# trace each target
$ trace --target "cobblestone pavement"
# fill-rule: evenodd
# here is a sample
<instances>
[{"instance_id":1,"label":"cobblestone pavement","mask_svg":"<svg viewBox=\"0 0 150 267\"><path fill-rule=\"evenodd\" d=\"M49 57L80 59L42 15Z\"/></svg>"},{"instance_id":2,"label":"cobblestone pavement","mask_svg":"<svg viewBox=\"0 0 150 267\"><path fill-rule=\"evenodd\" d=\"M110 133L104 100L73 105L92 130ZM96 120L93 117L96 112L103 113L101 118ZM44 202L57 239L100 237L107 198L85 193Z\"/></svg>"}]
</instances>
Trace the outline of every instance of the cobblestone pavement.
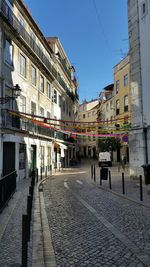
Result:
<instances>
[{"instance_id":1,"label":"cobblestone pavement","mask_svg":"<svg viewBox=\"0 0 150 267\"><path fill-rule=\"evenodd\" d=\"M116 192L117 193L122 194L122 172L124 172L124 176L125 184L125 196L126 196L142 204L150 206L150 188L149 186L145 186L144 179L143 180L143 201L140 201L140 183L139 178L137 179L130 179L129 174L128 167L126 167L125 171L124 171L121 169L119 173L118 171L118 167L117 165L110 168L109 169L111 172L111 177L112 191ZM86 171L84 178L85 177L90 183L91 181L91 174L90 170L91 164L95 164L96 172L96 184L99 185L100 183L100 169L96 160L95 161L91 160L92 161L84 160L82 162L81 169L85 171ZM104 189L109 189L109 183L108 181L102 180L102 185Z\"/></svg>"},{"instance_id":2,"label":"cobblestone pavement","mask_svg":"<svg viewBox=\"0 0 150 267\"><path fill-rule=\"evenodd\" d=\"M25 179L17 183L17 190L13 197L9 202L7 207L5 207L3 211L0 215L0 266L7 267L16 267L21 266L21 257L22 235L22 214L26 214L27 201L27 197L29 190L29 185L30 181L29 179Z\"/></svg>"},{"instance_id":3,"label":"cobblestone pavement","mask_svg":"<svg viewBox=\"0 0 150 267\"><path fill-rule=\"evenodd\" d=\"M94 185L89 183L89 178L87 173L82 173L80 167L80 172L67 174L65 171L63 175L58 175L46 181L44 185L44 195L47 215L52 238L57 265L59 267L102 266L106 267L109 266L123 267L127 266L134 267L150 266L150 232L149 227L150 209L146 208L128 200L101 189Z\"/></svg>"}]
</instances>

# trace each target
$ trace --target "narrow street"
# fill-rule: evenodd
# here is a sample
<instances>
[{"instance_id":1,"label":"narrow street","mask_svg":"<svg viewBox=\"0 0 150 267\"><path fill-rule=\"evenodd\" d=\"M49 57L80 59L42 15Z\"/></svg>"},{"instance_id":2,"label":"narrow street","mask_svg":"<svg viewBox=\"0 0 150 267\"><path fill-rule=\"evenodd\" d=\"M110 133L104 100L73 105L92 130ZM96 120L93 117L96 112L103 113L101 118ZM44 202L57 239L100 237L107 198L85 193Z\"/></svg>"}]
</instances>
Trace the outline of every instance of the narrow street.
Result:
<instances>
[{"instance_id":1,"label":"narrow street","mask_svg":"<svg viewBox=\"0 0 150 267\"><path fill-rule=\"evenodd\" d=\"M49 226L56 259L57 266L71 267L76 266L117 266L121 267L129 266L134 267L150 266L150 234L149 227L150 209L104 190L91 183L88 171L82 168L69 170L52 177L44 183L44 197Z\"/></svg>"}]
</instances>

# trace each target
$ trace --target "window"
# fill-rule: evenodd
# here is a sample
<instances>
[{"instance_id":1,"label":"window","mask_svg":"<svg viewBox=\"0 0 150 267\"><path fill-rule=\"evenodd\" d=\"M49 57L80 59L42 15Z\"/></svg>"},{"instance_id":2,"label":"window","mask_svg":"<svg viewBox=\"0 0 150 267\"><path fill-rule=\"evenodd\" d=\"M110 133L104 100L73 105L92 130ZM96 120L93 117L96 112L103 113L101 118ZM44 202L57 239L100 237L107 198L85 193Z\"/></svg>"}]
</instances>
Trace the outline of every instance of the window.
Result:
<instances>
[{"instance_id":1,"label":"window","mask_svg":"<svg viewBox=\"0 0 150 267\"><path fill-rule=\"evenodd\" d=\"M106 107L106 112L108 112L109 104L107 102Z\"/></svg>"},{"instance_id":2,"label":"window","mask_svg":"<svg viewBox=\"0 0 150 267\"><path fill-rule=\"evenodd\" d=\"M12 13L13 6L12 8L13 4L13 0L10 0L5 6L5 13L8 19L11 24L13 23L13 11Z\"/></svg>"},{"instance_id":3,"label":"window","mask_svg":"<svg viewBox=\"0 0 150 267\"><path fill-rule=\"evenodd\" d=\"M59 107L61 107L61 95L59 95Z\"/></svg>"},{"instance_id":4,"label":"window","mask_svg":"<svg viewBox=\"0 0 150 267\"><path fill-rule=\"evenodd\" d=\"M26 97L25 97L21 95L20 98L20 106L19 110L22 112L26 112Z\"/></svg>"},{"instance_id":5,"label":"window","mask_svg":"<svg viewBox=\"0 0 150 267\"><path fill-rule=\"evenodd\" d=\"M124 87L128 85L128 74L127 74L125 75L124 76Z\"/></svg>"},{"instance_id":6,"label":"window","mask_svg":"<svg viewBox=\"0 0 150 267\"><path fill-rule=\"evenodd\" d=\"M69 108L67 101L66 104L66 114L68 114Z\"/></svg>"},{"instance_id":7,"label":"window","mask_svg":"<svg viewBox=\"0 0 150 267\"><path fill-rule=\"evenodd\" d=\"M31 66L31 82L35 87L36 85L36 69L32 64Z\"/></svg>"},{"instance_id":8,"label":"window","mask_svg":"<svg viewBox=\"0 0 150 267\"><path fill-rule=\"evenodd\" d=\"M120 101L118 100L116 100L116 114L117 116L120 112Z\"/></svg>"},{"instance_id":9,"label":"window","mask_svg":"<svg viewBox=\"0 0 150 267\"><path fill-rule=\"evenodd\" d=\"M4 58L5 62L9 64L9 65L13 65L13 47L10 40L6 39L5 43L4 54Z\"/></svg>"},{"instance_id":10,"label":"window","mask_svg":"<svg viewBox=\"0 0 150 267\"><path fill-rule=\"evenodd\" d=\"M112 111L113 107L113 101L111 99L110 104L110 108Z\"/></svg>"},{"instance_id":11,"label":"window","mask_svg":"<svg viewBox=\"0 0 150 267\"><path fill-rule=\"evenodd\" d=\"M54 88L54 94L53 99L54 97L53 101L56 105L57 103L57 92Z\"/></svg>"},{"instance_id":12,"label":"window","mask_svg":"<svg viewBox=\"0 0 150 267\"><path fill-rule=\"evenodd\" d=\"M64 98L63 100L63 105L62 103L63 112L65 112L66 107L66 103Z\"/></svg>"},{"instance_id":13,"label":"window","mask_svg":"<svg viewBox=\"0 0 150 267\"><path fill-rule=\"evenodd\" d=\"M44 110L41 106L40 109L40 116L44 117Z\"/></svg>"},{"instance_id":14,"label":"window","mask_svg":"<svg viewBox=\"0 0 150 267\"><path fill-rule=\"evenodd\" d=\"M51 147L47 147L47 161L48 171L50 171L51 163Z\"/></svg>"},{"instance_id":15,"label":"window","mask_svg":"<svg viewBox=\"0 0 150 267\"><path fill-rule=\"evenodd\" d=\"M26 97L25 97L21 95L19 101L19 110L20 112L24 112L25 114L26 110ZM21 124L21 129L24 130L26 129L26 120L24 119L22 119L20 120Z\"/></svg>"},{"instance_id":16,"label":"window","mask_svg":"<svg viewBox=\"0 0 150 267\"><path fill-rule=\"evenodd\" d=\"M32 115L36 115L36 103L32 101L31 102L31 113ZM37 125L33 123L31 123L30 128L31 131L36 132L37 130ZM35 118L34 116L33 119Z\"/></svg>"},{"instance_id":17,"label":"window","mask_svg":"<svg viewBox=\"0 0 150 267\"><path fill-rule=\"evenodd\" d=\"M40 76L40 91L43 92L44 92L44 78L41 74Z\"/></svg>"},{"instance_id":18,"label":"window","mask_svg":"<svg viewBox=\"0 0 150 267\"><path fill-rule=\"evenodd\" d=\"M144 2L142 5L142 13L145 14L146 10L146 6Z\"/></svg>"},{"instance_id":19,"label":"window","mask_svg":"<svg viewBox=\"0 0 150 267\"><path fill-rule=\"evenodd\" d=\"M118 79L116 82L116 92L117 94L120 88L120 81Z\"/></svg>"},{"instance_id":20,"label":"window","mask_svg":"<svg viewBox=\"0 0 150 267\"><path fill-rule=\"evenodd\" d=\"M51 116L49 111L47 111L47 118L50 118Z\"/></svg>"},{"instance_id":21,"label":"window","mask_svg":"<svg viewBox=\"0 0 150 267\"><path fill-rule=\"evenodd\" d=\"M142 1L141 8L141 17L143 17L147 15L148 13L148 4L147 0L143 0L145 1Z\"/></svg>"},{"instance_id":22,"label":"window","mask_svg":"<svg viewBox=\"0 0 150 267\"><path fill-rule=\"evenodd\" d=\"M124 97L124 112L128 111L128 95L127 95L125 96Z\"/></svg>"},{"instance_id":23,"label":"window","mask_svg":"<svg viewBox=\"0 0 150 267\"><path fill-rule=\"evenodd\" d=\"M25 22L23 18L19 17L19 31L22 35L24 32L25 26Z\"/></svg>"},{"instance_id":24,"label":"window","mask_svg":"<svg viewBox=\"0 0 150 267\"><path fill-rule=\"evenodd\" d=\"M20 55L20 73L25 79L26 77L26 59L21 53Z\"/></svg>"},{"instance_id":25,"label":"window","mask_svg":"<svg viewBox=\"0 0 150 267\"><path fill-rule=\"evenodd\" d=\"M19 147L19 169L25 169L26 167L26 144L21 144L20 142Z\"/></svg>"},{"instance_id":26,"label":"window","mask_svg":"<svg viewBox=\"0 0 150 267\"><path fill-rule=\"evenodd\" d=\"M69 115L71 118L72 110L71 105L69 105Z\"/></svg>"},{"instance_id":27,"label":"window","mask_svg":"<svg viewBox=\"0 0 150 267\"><path fill-rule=\"evenodd\" d=\"M34 115L36 114L36 103L32 101L31 102L31 114Z\"/></svg>"},{"instance_id":28,"label":"window","mask_svg":"<svg viewBox=\"0 0 150 267\"><path fill-rule=\"evenodd\" d=\"M40 146L40 152L41 160L41 164L42 172L44 172L44 161L45 151L45 147L44 146Z\"/></svg>"},{"instance_id":29,"label":"window","mask_svg":"<svg viewBox=\"0 0 150 267\"><path fill-rule=\"evenodd\" d=\"M35 34L31 31L30 32L30 45L32 49L34 49L36 38Z\"/></svg>"},{"instance_id":30,"label":"window","mask_svg":"<svg viewBox=\"0 0 150 267\"><path fill-rule=\"evenodd\" d=\"M85 115L85 114L83 114L83 118L87 117Z\"/></svg>"},{"instance_id":31,"label":"window","mask_svg":"<svg viewBox=\"0 0 150 267\"><path fill-rule=\"evenodd\" d=\"M47 83L47 97L50 98L51 98L51 87L50 83Z\"/></svg>"}]
</instances>

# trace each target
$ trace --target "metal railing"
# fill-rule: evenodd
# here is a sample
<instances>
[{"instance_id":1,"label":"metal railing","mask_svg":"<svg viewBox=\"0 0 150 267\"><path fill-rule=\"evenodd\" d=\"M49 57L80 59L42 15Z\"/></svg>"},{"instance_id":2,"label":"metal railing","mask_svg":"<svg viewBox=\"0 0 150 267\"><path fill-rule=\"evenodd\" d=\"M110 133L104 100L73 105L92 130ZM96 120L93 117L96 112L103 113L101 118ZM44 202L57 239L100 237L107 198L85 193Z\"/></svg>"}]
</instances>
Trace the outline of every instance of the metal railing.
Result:
<instances>
[{"instance_id":1,"label":"metal railing","mask_svg":"<svg viewBox=\"0 0 150 267\"><path fill-rule=\"evenodd\" d=\"M0 179L0 211L2 210L9 200L15 191L16 189L16 178L17 176L16 171L14 171L10 173L1 178Z\"/></svg>"},{"instance_id":2,"label":"metal railing","mask_svg":"<svg viewBox=\"0 0 150 267\"><path fill-rule=\"evenodd\" d=\"M35 41L32 37L25 29L21 24L20 22L14 14L13 12L4 0L1 2L0 13L6 18L9 23L11 28L12 26L15 31L16 31L17 35L19 35L26 43L31 49L34 54L40 59L40 61L46 68L54 77L63 88L71 99L74 101L76 97L76 93L75 96L69 89L63 80L60 76L60 75L54 67L49 60L44 54L41 48L37 45Z\"/></svg>"},{"instance_id":3,"label":"metal railing","mask_svg":"<svg viewBox=\"0 0 150 267\"><path fill-rule=\"evenodd\" d=\"M34 124L33 122L28 120L19 118L19 117L8 113L7 110L2 110L2 128L11 129L15 130L28 132L34 135L41 135L54 138L56 139L63 140L65 139L65 134L53 130L48 128L45 128L42 126Z\"/></svg>"}]
</instances>

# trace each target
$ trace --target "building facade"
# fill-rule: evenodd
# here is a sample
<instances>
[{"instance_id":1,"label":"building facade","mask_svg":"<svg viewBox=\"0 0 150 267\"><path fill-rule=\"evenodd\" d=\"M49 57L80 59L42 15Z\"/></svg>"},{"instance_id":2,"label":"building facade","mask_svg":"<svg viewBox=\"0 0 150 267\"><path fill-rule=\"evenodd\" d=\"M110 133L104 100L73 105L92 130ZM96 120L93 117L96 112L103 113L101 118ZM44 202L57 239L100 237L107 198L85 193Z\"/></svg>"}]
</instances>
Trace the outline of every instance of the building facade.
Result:
<instances>
[{"instance_id":1,"label":"building facade","mask_svg":"<svg viewBox=\"0 0 150 267\"><path fill-rule=\"evenodd\" d=\"M70 159L75 153L75 145L68 140L68 136L62 132L61 119L74 120L74 116L78 105L77 82L74 73L74 69L70 63L58 38L50 38L46 39L22 1L20 0L15 1L11 0L0 0L0 98L1 102L0 107L1 111L0 122L0 130L1 134L0 141L0 172L2 176L16 170L18 175L18 180L28 176L31 172L37 168L43 173L48 172L53 168L58 168L62 165L67 167ZM15 98L15 90L17 87L21 88L21 95Z\"/></svg>"},{"instance_id":2,"label":"building facade","mask_svg":"<svg viewBox=\"0 0 150 267\"><path fill-rule=\"evenodd\" d=\"M150 1L146 0L128 0L128 22L129 44L130 61L131 67L130 71L131 81L131 127L132 127L130 135L130 161L131 165L130 170L130 176L138 176L139 174L143 174L143 170L141 166L150 162L150 108L149 104L150 92L149 88L150 82L150 74L149 76L150 66L149 50L150 44Z\"/></svg>"},{"instance_id":3,"label":"building facade","mask_svg":"<svg viewBox=\"0 0 150 267\"><path fill-rule=\"evenodd\" d=\"M92 123L97 121L97 107L99 102L96 98L96 100L88 101L90 102L85 101L81 104L79 105L79 109L78 114L76 120L77 121L79 122L79 126L80 132L86 133L90 133L91 134L97 132L97 127ZM95 137L93 136L84 136L80 138L79 137L77 141L79 149L79 154L81 157L90 158L96 158L98 153L97 148L97 141Z\"/></svg>"},{"instance_id":4,"label":"building facade","mask_svg":"<svg viewBox=\"0 0 150 267\"><path fill-rule=\"evenodd\" d=\"M131 104L130 95L130 59L129 55L128 55L117 64L114 68L114 115L116 130L120 130L122 131L127 130L127 134L129 132L128 130L130 126L131 116L131 107L130 102ZM128 141L126 142L122 142L122 147L119 151L118 149L115 159L119 162L122 154L126 156L128 162L129 160L129 148Z\"/></svg>"},{"instance_id":5,"label":"building facade","mask_svg":"<svg viewBox=\"0 0 150 267\"><path fill-rule=\"evenodd\" d=\"M126 136L126 140L121 140L121 148L119 148L114 152L112 154L112 158L114 162L120 162L121 155L125 155L128 162L129 160L129 148L128 135L130 127L131 115L130 116L131 111L130 98L130 59L129 54L117 64L114 67L114 84L107 85L100 93L100 96L98 110L98 119L101 124L99 128L99 133L105 133L109 134L118 133L124 133ZM100 146L99 144L99 149L101 149Z\"/></svg>"}]
</instances>

